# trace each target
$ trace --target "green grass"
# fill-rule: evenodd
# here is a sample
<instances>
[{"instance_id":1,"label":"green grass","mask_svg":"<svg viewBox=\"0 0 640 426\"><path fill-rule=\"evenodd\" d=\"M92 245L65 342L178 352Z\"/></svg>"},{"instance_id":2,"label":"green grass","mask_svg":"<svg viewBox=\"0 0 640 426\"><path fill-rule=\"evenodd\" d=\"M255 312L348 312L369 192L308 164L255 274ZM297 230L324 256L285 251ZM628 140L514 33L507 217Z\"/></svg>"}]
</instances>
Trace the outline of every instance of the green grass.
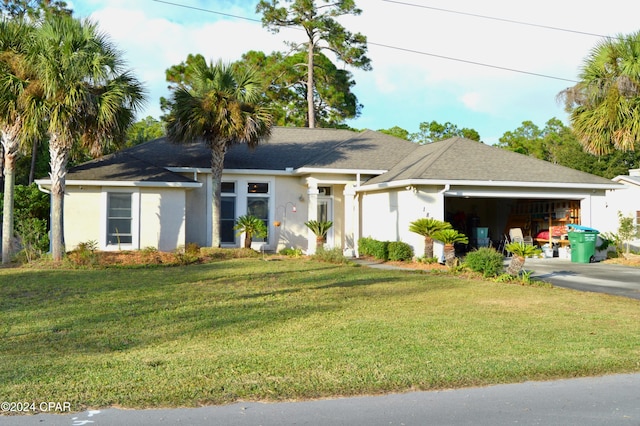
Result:
<instances>
[{"instance_id":1,"label":"green grass","mask_svg":"<svg viewBox=\"0 0 640 426\"><path fill-rule=\"evenodd\" d=\"M640 301L552 288L490 282L438 274L380 270L295 259L268 262L258 259L235 259L200 265L129 269L73 270L0 269L0 401L70 401L74 410L115 405L125 407L190 406L227 403L239 400L284 400L446 388L624 372L640 371Z\"/></svg>"}]
</instances>

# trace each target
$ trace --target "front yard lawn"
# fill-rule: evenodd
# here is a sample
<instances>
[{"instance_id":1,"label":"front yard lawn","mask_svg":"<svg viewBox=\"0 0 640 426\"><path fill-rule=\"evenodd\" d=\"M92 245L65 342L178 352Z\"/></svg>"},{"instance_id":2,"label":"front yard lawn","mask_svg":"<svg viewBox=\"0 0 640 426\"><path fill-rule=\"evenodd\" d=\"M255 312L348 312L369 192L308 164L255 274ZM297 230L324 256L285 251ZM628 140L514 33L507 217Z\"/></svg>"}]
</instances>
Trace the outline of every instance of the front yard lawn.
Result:
<instances>
[{"instance_id":1,"label":"front yard lawn","mask_svg":"<svg viewBox=\"0 0 640 426\"><path fill-rule=\"evenodd\" d=\"M640 371L640 301L592 293L583 293L555 288L498 283L442 274L407 271L389 271L295 259L268 261L253 258L228 260L189 266L79 270L13 268L0 270L0 396L3 401L69 401L73 410L110 406L131 407L162 407L228 403L239 400L286 400L448 388L615 373Z\"/></svg>"}]
</instances>

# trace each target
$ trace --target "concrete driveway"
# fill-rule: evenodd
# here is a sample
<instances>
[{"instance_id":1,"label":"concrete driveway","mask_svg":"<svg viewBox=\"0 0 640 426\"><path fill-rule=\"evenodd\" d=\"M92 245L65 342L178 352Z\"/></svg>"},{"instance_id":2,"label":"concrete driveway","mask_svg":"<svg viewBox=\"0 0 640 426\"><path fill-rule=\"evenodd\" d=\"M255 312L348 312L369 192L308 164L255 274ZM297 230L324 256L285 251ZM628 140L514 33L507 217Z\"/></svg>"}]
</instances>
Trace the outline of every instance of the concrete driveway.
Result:
<instances>
[{"instance_id":1,"label":"concrete driveway","mask_svg":"<svg viewBox=\"0 0 640 426\"><path fill-rule=\"evenodd\" d=\"M524 270L532 271L532 277L549 282L558 287L622 296L636 299L640 299L640 268L602 263L575 263L565 259L555 258L545 259L526 259Z\"/></svg>"}]
</instances>

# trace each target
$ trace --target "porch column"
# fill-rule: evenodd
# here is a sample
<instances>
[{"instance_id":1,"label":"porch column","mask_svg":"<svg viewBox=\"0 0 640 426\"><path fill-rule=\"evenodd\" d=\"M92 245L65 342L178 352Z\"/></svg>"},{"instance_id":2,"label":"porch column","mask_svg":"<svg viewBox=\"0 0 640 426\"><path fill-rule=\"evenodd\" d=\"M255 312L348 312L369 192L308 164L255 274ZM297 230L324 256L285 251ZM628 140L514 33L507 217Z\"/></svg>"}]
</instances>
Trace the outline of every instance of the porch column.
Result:
<instances>
[{"instance_id":1,"label":"porch column","mask_svg":"<svg viewBox=\"0 0 640 426\"><path fill-rule=\"evenodd\" d=\"M309 221L313 220L317 220L318 208L318 198L319 192L317 182L317 180L311 178L307 180L308 188L307 192L308 200L308 207L307 216ZM308 243L307 254L314 254L316 249L316 237L314 233L308 228Z\"/></svg>"},{"instance_id":2,"label":"porch column","mask_svg":"<svg viewBox=\"0 0 640 426\"><path fill-rule=\"evenodd\" d=\"M343 192L344 198L344 254L348 257L352 257L356 255L356 239L357 219L355 197L356 194L354 185L350 184L346 184Z\"/></svg>"}]
</instances>

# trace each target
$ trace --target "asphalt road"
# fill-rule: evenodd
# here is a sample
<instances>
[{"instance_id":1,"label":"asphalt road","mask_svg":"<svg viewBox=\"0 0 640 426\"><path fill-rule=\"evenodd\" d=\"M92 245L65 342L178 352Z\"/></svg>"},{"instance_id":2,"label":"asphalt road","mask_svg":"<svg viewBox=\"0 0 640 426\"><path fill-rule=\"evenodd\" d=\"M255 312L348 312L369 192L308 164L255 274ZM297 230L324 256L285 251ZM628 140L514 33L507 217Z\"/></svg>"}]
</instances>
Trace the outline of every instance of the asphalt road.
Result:
<instances>
[{"instance_id":1,"label":"asphalt road","mask_svg":"<svg viewBox=\"0 0 640 426\"><path fill-rule=\"evenodd\" d=\"M524 269L533 272L531 276L551 283L555 286L577 290L604 293L632 298L640 299L640 268L599 262L593 263L577 263L558 258L545 259L526 259Z\"/></svg>"},{"instance_id":2,"label":"asphalt road","mask_svg":"<svg viewBox=\"0 0 640 426\"><path fill-rule=\"evenodd\" d=\"M135 410L110 409L88 411L72 414L40 414L32 416L0 417L0 425L80 426L85 425L105 426L118 425L182 425L271 426L295 425L318 426L436 425L440 426L453 425L495 426L500 425L592 426L599 425L640 425L640 373L544 382L532 382L432 392L417 392L370 397L364 397L285 403L238 403L233 405L175 409Z\"/></svg>"}]
</instances>

